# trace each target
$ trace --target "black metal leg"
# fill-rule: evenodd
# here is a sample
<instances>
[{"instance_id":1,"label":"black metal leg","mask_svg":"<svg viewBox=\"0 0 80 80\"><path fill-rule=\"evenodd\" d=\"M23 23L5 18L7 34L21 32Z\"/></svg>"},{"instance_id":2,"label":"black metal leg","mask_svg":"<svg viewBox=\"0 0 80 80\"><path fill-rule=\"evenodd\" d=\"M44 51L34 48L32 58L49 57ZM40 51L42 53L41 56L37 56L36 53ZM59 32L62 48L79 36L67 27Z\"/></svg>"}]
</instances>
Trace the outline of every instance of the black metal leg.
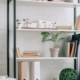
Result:
<instances>
[{"instance_id":1,"label":"black metal leg","mask_svg":"<svg viewBox=\"0 0 80 80\"><path fill-rule=\"evenodd\" d=\"M76 59L74 59L74 68L76 71Z\"/></svg>"},{"instance_id":2,"label":"black metal leg","mask_svg":"<svg viewBox=\"0 0 80 80\"><path fill-rule=\"evenodd\" d=\"M76 8L74 8L74 24L75 26L76 18Z\"/></svg>"},{"instance_id":3,"label":"black metal leg","mask_svg":"<svg viewBox=\"0 0 80 80\"><path fill-rule=\"evenodd\" d=\"M78 3L80 3L80 0L78 0Z\"/></svg>"},{"instance_id":4,"label":"black metal leg","mask_svg":"<svg viewBox=\"0 0 80 80\"><path fill-rule=\"evenodd\" d=\"M76 8L74 8L74 26L75 26L76 18ZM76 71L76 59L74 59L74 68ZM74 36L76 33L77 32L74 32ZM74 28L75 28L75 27L74 27Z\"/></svg>"},{"instance_id":5,"label":"black metal leg","mask_svg":"<svg viewBox=\"0 0 80 80\"><path fill-rule=\"evenodd\" d=\"M7 74L9 77L9 0L7 0Z\"/></svg>"},{"instance_id":6,"label":"black metal leg","mask_svg":"<svg viewBox=\"0 0 80 80\"><path fill-rule=\"evenodd\" d=\"M13 13L14 11L14 17L13 15L14 19L14 39L13 37L14 41L14 65L13 63L14 67L14 78L16 78L16 0L14 0L14 4L13 11L14 9Z\"/></svg>"}]
</instances>

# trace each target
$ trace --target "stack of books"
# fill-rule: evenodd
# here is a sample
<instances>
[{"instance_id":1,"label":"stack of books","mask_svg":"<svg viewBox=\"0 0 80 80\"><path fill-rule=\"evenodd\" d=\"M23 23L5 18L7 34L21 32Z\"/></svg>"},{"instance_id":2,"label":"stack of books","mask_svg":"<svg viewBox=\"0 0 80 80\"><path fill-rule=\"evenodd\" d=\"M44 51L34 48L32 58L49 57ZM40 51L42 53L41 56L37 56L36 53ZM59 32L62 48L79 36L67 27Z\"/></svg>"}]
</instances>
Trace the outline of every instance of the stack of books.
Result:
<instances>
[{"instance_id":1,"label":"stack of books","mask_svg":"<svg viewBox=\"0 0 80 80\"><path fill-rule=\"evenodd\" d=\"M56 26L56 28L54 29L59 30L71 30L72 28L72 26Z\"/></svg>"},{"instance_id":2,"label":"stack of books","mask_svg":"<svg viewBox=\"0 0 80 80\"><path fill-rule=\"evenodd\" d=\"M20 49L18 48L16 48L16 57L19 58L23 57L24 58L38 58L40 54L38 51L24 51L22 55L20 53ZM13 49L12 49L13 51L15 50Z\"/></svg>"},{"instance_id":3,"label":"stack of books","mask_svg":"<svg viewBox=\"0 0 80 80\"><path fill-rule=\"evenodd\" d=\"M77 35L72 35L72 40L71 41L67 43L67 50L68 48L67 52L67 56L70 57L77 57L78 56L77 52L78 54L78 50L80 38L80 34L75 34Z\"/></svg>"},{"instance_id":4,"label":"stack of books","mask_svg":"<svg viewBox=\"0 0 80 80\"><path fill-rule=\"evenodd\" d=\"M68 55L67 53L68 57L77 57L76 54L77 56L76 50L77 52L77 40L73 41L75 42L68 42L67 46L68 44Z\"/></svg>"},{"instance_id":5,"label":"stack of books","mask_svg":"<svg viewBox=\"0 0 80 80\"><path fill-rule=\"evenodd\" d=\"M23 53L23 57L26 58L38 58L40 54L39 52L35 51L24 51Z\"/></svg>"}]
</instances>

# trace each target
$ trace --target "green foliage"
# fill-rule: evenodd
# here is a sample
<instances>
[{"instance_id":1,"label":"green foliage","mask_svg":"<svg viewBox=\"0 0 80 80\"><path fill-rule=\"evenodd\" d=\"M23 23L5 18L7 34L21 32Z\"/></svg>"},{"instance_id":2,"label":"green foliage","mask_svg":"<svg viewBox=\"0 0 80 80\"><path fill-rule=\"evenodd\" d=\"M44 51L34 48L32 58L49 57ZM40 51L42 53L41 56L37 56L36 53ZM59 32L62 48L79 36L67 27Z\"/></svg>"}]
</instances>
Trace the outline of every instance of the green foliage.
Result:
<instances>
[{"instance_id":1,"label":"green foliage","mask_svg":"<svg viewBox=\"0 0 80 80\"><path fill-rule=\"evenodd\" d=\"M54 43L54 47L58 47L58 43L63 40L65 39L61 37L59 39L59 36L64 32L60 32L55 34L51 32L52 33L46 32L42 32L41 35L43 36L42 41L42 42L51 41Z\"/></svg>"},{"instance_id":2,"label":"green foliage","mask_svg":"<svg viewBox=\"0 0 80 80\"><path fill-rule=\"evenodd\" d=\"M62 70L59 76L60 79L58 80L77 80L76 77L77 79L77 74L76 70L75 70L71 68L66 68Z\"/></svg>"},{"instance_id":3,"label":"green foliage","mask_svg":"<svg viewBox=\"0 0 80 80\"><path fill-rule=\"evenodd\" d=\"M57 78L52 79L55 80L57 80Z\"/></svg>"}]
</instances>

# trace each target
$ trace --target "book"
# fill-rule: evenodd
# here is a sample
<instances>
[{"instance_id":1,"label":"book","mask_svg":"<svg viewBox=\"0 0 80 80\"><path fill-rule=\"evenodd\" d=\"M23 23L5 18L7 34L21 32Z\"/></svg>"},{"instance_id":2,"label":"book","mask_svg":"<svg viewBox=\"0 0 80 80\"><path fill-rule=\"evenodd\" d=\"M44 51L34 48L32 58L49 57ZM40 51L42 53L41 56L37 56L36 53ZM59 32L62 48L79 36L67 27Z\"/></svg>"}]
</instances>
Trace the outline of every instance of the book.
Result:
<instances>
[{"instance_id":1,"label":"book","mask_svg":"<svg viewBox=\"0 0 80 80\"><path fill-rule=\"evenodd\" d=\"M72 26L57 26L56 29L72 29Z\"/></svg>"},{"instance_id":2,"label":"book","mask_svg":"<svg viewBox=\"0 0 80 80\"><path fill-rule=\"evenodd\" d=\"M19 48L16 48L16 57L19 58L21 57ZM14 52L14 49L11 50Z\"/></svg>"},{"instance_id":3,"label":"book","mask_svg":"<svg viewBox=\"0 0 80 80\"><path fill-rule=\"evenodd\" d=\"M76 20L75 26L75 30L80 30L80 15L79 15Z\"/></svg>"},{"instance_id":4,"label":"book","mask_svg":"<svg viewBox=\"0 0 80 80\"><path fill-rule=\"evenodd\" d=\"M24 51L23 53L24 57L26 55L33 55L37 56L41 54L40 53L36 51Z\"/></svg>"},{"instance_id":5,"label":"book","mask_svg":"<svg viewBox=\"0 0 80 80\"><path fill-rule=\"evenodd\" d=\"M68 49L67 47L68 50L67 53L67 57L70 57L70 42L67 43L68 47L67 45Z\"/></svg>"},{"instance_id":6,"label":"book","mask_svg":"<svg viewBox=\"0 0 80 80\"><path fill-rule=\"evenodd\" d=\"M35 61L37 62L30 62L30 71L29 69L30 73L29 71L30 75L30 80L40 80L40 61Z\"/></svg>"},{"instance_id":7,"label":"book","mask_svg":"<svg viewBox=\"0 0 80 80\"><path fill-rule=\"evenodd\" d=\"M27 62L18 62L18 80L27 80Z\"/></svg>"},{"instance_id":8,"label":"book","mask_svg":"<svg viewBox=\"0 0 80 80\"><path fill-rule=\"evenodd\" d=\"M77 40L76 50L75 57L79 56L78 55L78 51L80 40L80 34L74 34L76 35L72 35L72 37L71 42L73 40Z\"/></svg>"},{"instance_id":9,"label":"book","mask_svg":"<svg viewBox=\"0 0 80 80\"><path fill-rule=\"evenodd\" d=\"M27 55L24 56L23 54L23 58L38 58L39 56Z\"/></svg>"},{"instance_id":10,"label":"book","mask_svg":"<svg viewBox=\"0 0 80 80\"><path fill-rule=\"evenodd\" d=\"M78 41L76 40L74 40L70 41L75 43L74 53L74 57L76 57L77 51L77 45Z\"/></svg>"},{"instance_id":11,"label":"book","mask_svg":"<svg viewBox=\"0 0 80 80\"><path fill-rule=\"evenodd\" d=\"M74 55L75 43L73 42L71 42L72 47L71 52L71 53L70 57L74 57Z\"/></svg>"}]
</instances>

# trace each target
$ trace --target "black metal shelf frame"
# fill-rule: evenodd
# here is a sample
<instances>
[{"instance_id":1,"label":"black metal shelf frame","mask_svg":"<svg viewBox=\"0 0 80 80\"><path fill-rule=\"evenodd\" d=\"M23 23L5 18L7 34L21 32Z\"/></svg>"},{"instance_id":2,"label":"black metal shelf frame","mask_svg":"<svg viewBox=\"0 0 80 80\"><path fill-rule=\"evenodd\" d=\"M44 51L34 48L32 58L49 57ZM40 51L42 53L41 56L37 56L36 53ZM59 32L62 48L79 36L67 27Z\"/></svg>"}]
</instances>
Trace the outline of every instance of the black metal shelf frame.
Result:
<instances>
[{"instance_id":1,"label":"black metal shelf frame","mask_svg":"<svg viewBox=\"0 0 80 80\"><path fill-rule=\"evenodd\" d=\"M13 17L14 21L13 19L14 23L13 21L14 24L13 29L14 27L14 31L12 32L14 32L13 36L13 40L15 41L13 41L14 47L13 45L14 51L13 62L14 70L13 68L14 74L14 78L16 78L16 0L13 0ZM9 73L10 71L9 64L10 66L9 61L9 1L11 0L7 0L7 74L9 77L10 73ZM78 69L79 65L79 57L78 60L74 59L74 69L78 71L79 71L79 67ZM75 25L76 17L76 8L74 8L74 23ZM80 0L78 0L78 3L80 3ZM77 80L80 80L79 76ZM76 34L75 32L74 34ZM76 64L77 64L77 65L76 66Z\"/></svg>"},{"instance_id":2,"label":"black metal shelf frame","mask_svg":"<svg viewBox=\"0 0 80 80\"><path fill-rule=\"evenodd\" d=\"M7 0L7 74L9 77L9 0Z\"/></svg>"}]
</instances>

